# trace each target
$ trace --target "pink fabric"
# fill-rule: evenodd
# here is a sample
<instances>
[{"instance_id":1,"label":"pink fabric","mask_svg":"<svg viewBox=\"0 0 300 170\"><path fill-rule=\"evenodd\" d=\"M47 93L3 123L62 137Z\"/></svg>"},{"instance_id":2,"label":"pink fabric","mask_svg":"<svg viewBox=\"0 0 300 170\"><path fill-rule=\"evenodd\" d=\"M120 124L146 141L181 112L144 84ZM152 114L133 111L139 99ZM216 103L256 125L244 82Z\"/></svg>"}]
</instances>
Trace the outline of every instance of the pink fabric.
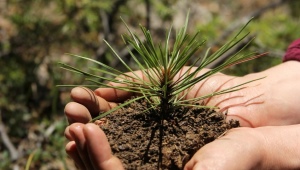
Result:
<instances>
[{"instance_id":1,"label":"pink fabric","mask_svg":"<svg viewBox=\"0 0 300 170\"><path fill-rule=\"evenodd\" d=\"M288 48L284 57L283 58L283 62L290 61L288 60L293 60L300 61L300 39L298 39L296 40L290 44Z\"/></svg>"}]
</instances>

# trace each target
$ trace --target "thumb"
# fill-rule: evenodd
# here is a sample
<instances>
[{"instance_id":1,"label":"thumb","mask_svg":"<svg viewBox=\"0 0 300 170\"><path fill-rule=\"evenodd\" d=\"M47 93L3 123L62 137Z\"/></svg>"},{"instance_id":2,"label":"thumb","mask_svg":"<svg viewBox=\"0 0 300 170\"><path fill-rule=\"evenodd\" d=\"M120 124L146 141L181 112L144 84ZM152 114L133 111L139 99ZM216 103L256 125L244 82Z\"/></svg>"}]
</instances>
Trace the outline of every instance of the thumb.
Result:
<instances>
[{"instance_id":1,"label":"thumb","mask_svg":"<svg viewBox=\"0 0 300 170\"><path fill-rule=\"evenodd\" d=\"M189 162L185 166L184 170L194 170L224 169L236 170L245 169L252 169L256 167L261 159L259 140L257 140L257 135L252 129L248 128L237 128L231 130L224 136L206 145L199 150L195 154Z\"/></svg>"},{"instance_id":2,"label":"thumb","mask_svg":"<svg viewBox=\"0 0 300 170\"><path fill-rule=\"evenodd\" d=\"M86 138L86 144L88 152L89 157L94 168L94 169L109 170L122 170L124 169L122 164L120 160L112 155L110 146L106 137L104 133L99 127L94 124L89 123L83 128L83 132Z\"/></svg>"}]
</instances>

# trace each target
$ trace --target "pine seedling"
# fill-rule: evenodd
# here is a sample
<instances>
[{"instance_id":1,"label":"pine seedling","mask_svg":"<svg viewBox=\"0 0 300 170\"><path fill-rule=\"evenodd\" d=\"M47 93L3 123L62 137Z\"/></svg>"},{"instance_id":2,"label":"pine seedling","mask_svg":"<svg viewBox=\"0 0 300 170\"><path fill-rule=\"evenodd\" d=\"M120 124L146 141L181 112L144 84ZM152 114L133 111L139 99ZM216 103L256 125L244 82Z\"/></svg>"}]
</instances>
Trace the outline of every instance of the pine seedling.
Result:
<instances>
[{"instance_id":1,"label":"pine seedling","mask_svg":"<svg viewBox=\"0 0 300 170\"><path fill-rule=\"evenodd\" d=\"M214 96L239 90L243 88L245 84L258 80L249 81L223 90L217 91L207 95L193 98L186 97L191 88L201 81L233 65L259 57L254 55L254 53L246 54L241 53L243 50L252 40L246 44L243 48L227 59L220 65L201 75L200 71L218 59L225 53L247 37L249 33L244 31L249 22L227 42L213 54L209 48L203 56L195 56L195 53L202 47L205 42L200 37L200 31L191 36L187 34L188 16L185 23L177 33L173 45L171 45L170 40L172 28L169 29L164 43L155 43L150 32L144 26L139 26L144 36L143 40L138 36L132 32L128 25L123 21L127 29L129 34L122 37L126 44L132 47L135 52L129 49L130 55L143 74L143 77L137 75L131 67L123 60L109 43L104 40L113 53L121 62L130 74L122 72L101 62L86 57L70 54L71 55L97 64L100 68L90 68L91 70L99 72L99 74L93 74L60 62L61 67L70 71L84 75L86 80L94 83L96 87L107 87L130 92L140 95L123 103L116 107L104 113L100 113L93 121L100 119L120 108L129 104L135 101L143 99L148 102L149 110L155 108L160 108L158 113L161 118L161 123L165 119L172 109L176 107L186 106L191 107L208 107L201 104L203 100ZM195 58L188 69L183 72L176 78L193 56ZM122 86L112 86L103 82L106 81L122 84ZM74 85L62 85L65 86L76 86Z\"/></svg>"}]
</instances>

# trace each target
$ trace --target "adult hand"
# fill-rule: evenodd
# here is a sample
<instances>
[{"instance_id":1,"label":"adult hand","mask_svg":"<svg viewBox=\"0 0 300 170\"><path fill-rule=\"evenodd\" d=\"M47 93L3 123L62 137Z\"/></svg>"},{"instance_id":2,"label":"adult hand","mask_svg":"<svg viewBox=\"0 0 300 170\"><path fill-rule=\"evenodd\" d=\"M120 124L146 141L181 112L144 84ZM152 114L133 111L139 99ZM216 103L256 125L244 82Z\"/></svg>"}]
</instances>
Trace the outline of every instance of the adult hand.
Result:
<instances>
[{"instance_id":1,"label":"adult hand","mask_svg":"<svg viewBox=\"0 0 300 170\"><path fill-rule=\"evenodd\" d=\"M300 120L300 107L299 103L300 85L299 62L290 61L259 73L250 74L243 77L235 77L229 76L219 73L197 84L189 93L188 98L203 95L240 84L248 81L267 76L264 79L247 84L248 87L238 91L218 96L213 97L205 101L207 105L211 105L218 106L221 111L227 111L228 119L238 119L242 126L253 127L298 124ZM277 128L285 128L292 132L297 132L298 125L293 126L251 128L239 128L232 130L223 137L205 146L196 153L186 166L186 169L192 169L198 167L203 167L212 165L221 169L229 169L225 166L234 165L238 166L230 168L247 169L252 167L261 168L271 168L277 165L282 168L293 167L287 160L285 165L278 161L273 161L283 157L271 159L274 151L283 149L287 155L300 154L296 150L286 148L284 143L273 142L274 140L283 139L290 140L296 142L298 137L296 136L290 136L286 133L270 133L272 136L267 134ZM109 146L104 134L99 128L89 124L85 125L76 123L67 127L65 134L70 141L67 145L66 149L69 155L75 160L77 165L83 169L89 169L92 162L96 162L102 166L93 166L94 169L104 169L102 162L113 162L118 161L111 154ZM95 94L90 90L83 88L76 88L72 90L71 95L74 101L68 104L65 109L66 114L70 123L78 122L82 123L86 123L90 120L92 116L115 106L114 102L118 102L128 98L131 94L126 92L107 88L103 88L95 90ZM91 142L95 140L102 143L102 145L89 145L91 149L80 149L83 148L88 148L87 141ZM95 154L110 155L103 159ZM268 163L264 164L265 159L272 160ZM87 129L94 133L86 133ZM287 145L292 147L295 145L289 144ZM256 150L260 150L260 152L253 152ZM119 162L115 165L122 165ZM245 152L244 148L250 152ZM243 153L248 153L243 157ZM240 165L235 163L240 161ZM94 136L98 133L98 137ZM226 154L222 154L224 150Z\"/></svg>"},{"instance_id":2,"label":"adult hand","mask_svg":"<svg viewBox=\"0 0 300 170\"><path fill-rule=\"evenodd\" d=\"M252 169L259 170L290 169L300 169L300 153L299 149L300 125L287 125L285 126L268 126L253 128L244 127L232 129L224 136L206 145L196 152L189 162L185 166L184 170L204 170L213 169L217 170L221 169L240 170L248 170Z\"/></svg>"}]
</instances>

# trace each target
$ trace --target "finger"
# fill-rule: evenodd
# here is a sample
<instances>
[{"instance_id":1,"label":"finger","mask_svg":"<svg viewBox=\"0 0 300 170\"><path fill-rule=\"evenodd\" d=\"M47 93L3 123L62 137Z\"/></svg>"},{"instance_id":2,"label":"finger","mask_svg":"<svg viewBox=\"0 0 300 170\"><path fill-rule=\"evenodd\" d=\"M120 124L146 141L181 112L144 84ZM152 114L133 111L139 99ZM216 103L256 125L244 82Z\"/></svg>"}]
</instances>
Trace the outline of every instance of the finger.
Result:
<instances>
[{"instance_id":1,"label":"finger","mask_svg":"<svg viewBox=\"0 0 300 170\"><path fill-rule=\"evenodd\" d=\"M116 106L116 104L107 101L98 95L97 95L91 90L87 88L83 87L77 87L71 90L71 96L74 101L79 103L86 107L92 116L97 116L101 112L107 111Z\"/></svg>"},{"instance_id":2,"label":"finger","mask_svg":"<svg viewBox=\"0 0 300 170\"><path fill-rule=\"evenodd\" d=\"M84 164L79 156L79 154L78 154L75 141L71 141L69 142L68 142L65 148L66 152L71 158L74 162L77 167L78 168L84 170L85 168Z\"/></svg>"},{"instance_id":3,"label":"finger","mask_svg":"<svg viewBox=\"0 0 300 170\"><path fill-rule=\"evenodd\" d=\"M74 102L69 102L65 107L64 112L67 117L67 119L70 125L71 124L77 122L82 123L86 123L90 121L92 117L91 117L90 113L86 107L81 104Z\"/></svg>"},{"instance_id":4,"label":"finger","mask_svg":"<svg viewBox=\"0 0 300 170\"><path fill-rule=\"evenodd\" d=\"M67 126L64 132L65 137L70 141L74 141L74 140L71 134L70 133L69 129L71 128L68 126Z\"/></svg>"},{"instance_id":5,"label":"finger","mask_svg":"<svg viewBox=\"0 0 300 170\"><path fill-rule=\"evenodd\" d=\"M231 131L223 137L212 142L206 145L197 152L195 154L192 158L186 165L184 169L185 170L200 169L198 170L207 169L211 169L213 166L213 169L228 169L232 170L249 169L255 169L255 166L260 163L262 159L262 155L260 153L261 146L259 142L261 140L256 140L257 138L255 133L252 129L248 128L239 128Z\"/></svg>"},{"instance_id":6,"label":"finger","mask_svg":"<svg viewBox=\"0 0 300 170\"><path fill-rule=\"evenodd\" d=\"M120 90L112 88L99 88L94 91L97 96L101 96L102 97L108 101L113 102L122 102L128 99L133 95L131 94L133 93L122 90ZM113 84L115 83L111 83L112 86L118 86Z\"/></svg>"},{"instance_id":7,"label":"finger","mask_svg":"<svg viewBox=\"0 0 300 170\"><path fill-rule=\"evenodd\" d=\"M95 90L95 94L103 98L108 101L113 102L122 102L134 95L133 93L127 91L115 89L116 88L100 88ZM139 70L140 71L129 72L116 78L116 79L120 80L120 83L113 82L107 84L113 87L125 87L126 85L125 83L121 83L122 81L127 80L125 81L139 82L142 84L147 81L148 81L146 77L143 73L143 72Z\"/></svg>"},{"instance_id":8,"label":"finger","mask_svg":"<svg viewBox=\"0 0 300 170\"><path fill-rule=\"evenodd\" d=\"M83 133L83 130L84 124L79 123L75 123L71 125L70 124L69 129L70 133L76 144L76 148L79 156L83 163L85 167L85 169L92 169L92 164L90 160L89 161L89 157L87 149L86 139Z\"/></svg>"},{"instance_id":9,"label":"finger","mask_svg":"<svg viewBox=\"0 0 300 170\"><path fill-rule=\"evenodd\" d=\"M112 155L110 146L104 133L99 127L94 124L88 123L83 129L84 134L86 138L86 143L88 152L94 169L113 170L123 169L122 163L121 163L119 159L118 159Z\"/></svg>"}]
</instances>

